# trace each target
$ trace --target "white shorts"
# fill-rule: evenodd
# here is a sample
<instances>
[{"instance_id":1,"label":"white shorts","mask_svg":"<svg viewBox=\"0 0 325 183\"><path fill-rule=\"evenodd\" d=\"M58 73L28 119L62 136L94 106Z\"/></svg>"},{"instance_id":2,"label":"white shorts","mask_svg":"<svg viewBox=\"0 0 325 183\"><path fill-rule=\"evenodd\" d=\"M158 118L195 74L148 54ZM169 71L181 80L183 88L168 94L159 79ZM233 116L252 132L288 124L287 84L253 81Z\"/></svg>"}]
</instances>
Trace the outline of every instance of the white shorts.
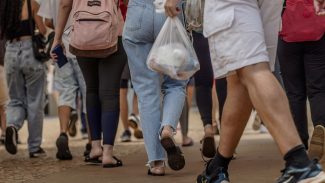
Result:
<instances>
[{"instance_id":1,"label":"white shorts","mask_svg":"<svg viewBox=\"0 0 325 183\"><path fill-rule=\"evenodd\" d=\"M204 34L209 40L211 59L214 71L215 78L221 78L233 73L240 68L262 62L269 62L272 70L274 69L278 37L280 26L282 6L281 0L206 0L204 28Z\"/></svg>"}]
</instances>

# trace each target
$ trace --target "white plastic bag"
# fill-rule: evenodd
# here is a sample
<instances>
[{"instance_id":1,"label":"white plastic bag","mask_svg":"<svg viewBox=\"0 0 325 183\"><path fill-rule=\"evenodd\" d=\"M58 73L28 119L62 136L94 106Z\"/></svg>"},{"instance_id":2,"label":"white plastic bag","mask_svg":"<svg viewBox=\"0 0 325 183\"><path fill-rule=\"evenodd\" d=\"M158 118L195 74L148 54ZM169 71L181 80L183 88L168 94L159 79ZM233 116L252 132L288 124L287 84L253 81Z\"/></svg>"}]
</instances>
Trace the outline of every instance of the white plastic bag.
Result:
<instances>
[{"instance_id":1,"label":"white plastic bag","mask_svg":"<svg viewBox=\"0 0 325 183\"><path fill-rule=\"evenodd\" d=\"M196 72L200 69L200 67L195 51L191 42L188 37L185 29L180 21L177 17L173 18L168 17L161 30L148 56L147 61L147 66L152 70L169 76L174 79L180 80L184 80L188 79Z\"/></svg>"}]
</instances>

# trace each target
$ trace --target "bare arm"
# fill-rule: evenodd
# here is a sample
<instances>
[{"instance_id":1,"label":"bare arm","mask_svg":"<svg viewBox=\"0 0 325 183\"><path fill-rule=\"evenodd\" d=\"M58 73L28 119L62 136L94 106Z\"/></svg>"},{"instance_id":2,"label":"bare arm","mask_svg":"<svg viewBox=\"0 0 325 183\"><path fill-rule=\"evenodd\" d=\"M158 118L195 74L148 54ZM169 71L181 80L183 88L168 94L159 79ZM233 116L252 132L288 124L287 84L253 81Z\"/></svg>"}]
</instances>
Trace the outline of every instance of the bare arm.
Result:
<instances>
[{"instance_id":1,"label":"bare arm","mask_svg":"<svg viewBox=\"0 0 325 183\"><path fill-rule=\"evenodd\" d=\"M32 1L33 15L35 22L40 34L45 35L46 35L46 33L47 31L45 26L43 22L41 17L37 15L37 13L39 9L40 6L39 5L36 1Z\"/></svg>"},{"instance_id":2,"label":"bare arm","mask_svg":"<svg viewBox=\"0 0 325 183\"><path fill-rule=\"evenodd\" d=\"M65 27L67 22L72 8L73 0L61 0L57 19L57 24L55 30L55 34L54 43L58 44L61 44L62 37L64 30ZM53 46L57 46L54 44L53 44Z\"/></svg>"},{"instance_id":3,"label":"bare arm","mask_svg":"<svg viewBox=\"0 0 325 183\"><path fill-rule=\"evenodd\" d=\"M325 16L325 0L314 0L314 3L316 14L320 16Z\"/></svg>"},{"instance_id":4,"label":"bare arm","mask_svg":"<svg viewBox=\"0 0 325 183\"><path fill-rule=\"evenodd\" d=\"M45 18L45 25L50 28L53 29L54 29L54 26L53 21L54 20L50 19Z\"/></svg>"},{"instance_id":5,"label":"bare arm","mask_svg":"<svg viewBox=\"0 0 325 183\"><path fill-rule=\"evenodd\" d=\"M73 0L60 0L59 13L58 11L57 23L55 29L55 35L51 51L52 50L59 44L61 44L63 47L62 42L62 36L67 22L72 8ZM55 60L57 59L57 55L53 53L51 53L51 56L53 60Z\"/></svg>"}]
</instances>

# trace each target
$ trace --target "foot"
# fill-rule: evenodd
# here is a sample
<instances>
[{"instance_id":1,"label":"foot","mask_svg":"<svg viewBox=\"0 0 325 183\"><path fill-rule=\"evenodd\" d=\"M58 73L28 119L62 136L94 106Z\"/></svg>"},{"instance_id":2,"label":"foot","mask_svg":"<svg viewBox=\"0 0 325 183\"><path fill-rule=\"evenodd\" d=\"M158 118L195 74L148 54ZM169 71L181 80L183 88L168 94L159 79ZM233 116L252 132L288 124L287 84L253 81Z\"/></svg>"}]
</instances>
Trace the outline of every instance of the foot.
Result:
<instances>
[{"instance_id":1,"label":"foot","mask_svg":"<svg viewBox=\"0 0 325 183\"><path fill-rule=\"evenodd\" d=\"M220 167L217 169L212 171L212 173L208 174L206 169L202 174L198 175L197 179L197 183L229 183L229 176L227 170L221 167ZM211 160L207 163L206 167L208 167L211 162Z\"/></svg>"},{"instance_id":2,"label":"foot","mask_svg":"<svg viewBox=\"0 0 325 183\"><path fill-rule=\"evenodd\" d=\"M194 143L192 139L193 138L191 138L187 136L185 137L183 137L183 139L182 146L185 147L189 147L194 145Z\"/></svg>"},{"instance_id":3,"label":"foot","mask_svg":"<svg viewBox=\"0 0 325 183\"><path fill-rule=\"evenodd\" d=\"M17 146L18 134L16 128L12 126L10 126L6 128L6 134L5 147L8 153L9 152L11 154L16 154L17 152Z\"/></svg>"},{"instance_id":4,"label":"foot","mask_svg":"<svg viewBox=\"0 0 325 183\"><path fill-rule=\"evenodd\" d=\"M45 157L46 156L46 152L40 147L37 151L31 152L29 153L29 157L32 158L36 158Z\"/></svg>"},{"instance_id":5,"label":"foot","mask_svg":"<svg viewBox=\"0 0 325 183\"><path fill-rule=\"evenodd\" d=\"M62 160L70 160L72 159L72 155L69 149L68 141L68 137L66 133L61 133L56 142L57 150L58 150L56 155L57 159Z\"/></svg>"},{"instance_id":6,"label":"foot","mask_svg":"<svg viewBox=\"0 0 325 183\"><path fill-rule=\"evenodd\" d=\"M320 164L317 163L317 161L313 161L308 166L301 168L292 167L288 167L282 171L282 175L277 181L277 183L324 183L325 181L325 174L322 169L320 165Z\"/></svg>"},{"instance_id":7,"label":"foot","mask_svg":"<svg viewBox=\"0 0 325 183\"><path fill-rule=\"evenodd\" d=\"M256 111L253 111L252 115L253 113L253 116L255 112L255 116L254 121L252 126L253 130L258 131L260 129L262 122L259 116Z\"/></svg>"},{"instance_id":8,"label":"foot","mask_svg":"<svg viewBox=\"0 0 325 183\"><path fill-rule=\"evenodd\" d=\"M155 161L149 164L148 176L149 175L154 176L164 176L165 174L165 165L164 161Z\"/></svg>"},{"instance_id":9,"label":"foot","mask_svg":"<svg viewBox=\"0 0 325 183\"><path fill-rule=\"evenodd\" d=\"M260 129L259 129L261 134L265 134L269 133L268 129L262 124L260 127Z\"/></svg>"},{"instance_id":10,"label":"foot","mask_svg":"<svg viewBox=\"0 0 325 183\"><path fill-rule=\"evenodd\" d=\"M112 156L107 157L109 156L104 157L106 156L103 156L103 158L102 162L103 168L114 168L123 166L123 164L121 160L114 156L110 157Z\"/></svg>"},{"instance_id":11,"label":"foot","mask_svg":"<svg viewBox=\"0 0 325 183\"><path fill-rule=\"evenodd\" d=\"M173 138L174 133L172 128L169 126L165 126L161 133L161 143L164 149L166 150L168 159L168 164L170 168L176 171L183 169L185 165L185 159L181 150L178 146L177 147L175 141Z\"/></svg>"},{"instance_id":12,"label":"foot","mask_svg":"<svg viewBox=\"0 0 325 183\"><path fill-rule=\"evenodd\" d=\"M122 133L121 138L121 142L130 142L131 140L131 131L130 130L126 130Z\"/></svg>"},{"instance_id":13,"label":"foot","mask_svg":"<svg viewBox=\"0 0 325 183\"><path fill-rule=\"evenodd\" d=\"M216 152L216 148L214 136L213 129L212 125L206 125L204 129L205 133L204 137L203 138L201 141L202 146L201 151L203 156L209 158L213 158L215 156Z\"/></svg>"},{"instance_id":14,"label":"foot","mask_svg":"<svg viewBox=\"0 0 325 183\"><path fill-rule=\"evenodd\" d=\"M325 139L325 129L323 126L319 125L317 125L314 129L310 143L309 151L308 151L310 159L316 159L321 160L325 158L323 155L324 155L325 147L324 143Z\"/></svg>"},{"instance_id":15,"label":"foot","mask_svg":"<svg viewBox=\"0 0 325 183\"><path fill-rule=\"evenodd\" d=\"M68 132L71 137L75 137L77 135L77 131L76 124L78 120L78 113L76 111L72 111L70 116L70 120L68 128Z\"/></svg>"}]
</instances>

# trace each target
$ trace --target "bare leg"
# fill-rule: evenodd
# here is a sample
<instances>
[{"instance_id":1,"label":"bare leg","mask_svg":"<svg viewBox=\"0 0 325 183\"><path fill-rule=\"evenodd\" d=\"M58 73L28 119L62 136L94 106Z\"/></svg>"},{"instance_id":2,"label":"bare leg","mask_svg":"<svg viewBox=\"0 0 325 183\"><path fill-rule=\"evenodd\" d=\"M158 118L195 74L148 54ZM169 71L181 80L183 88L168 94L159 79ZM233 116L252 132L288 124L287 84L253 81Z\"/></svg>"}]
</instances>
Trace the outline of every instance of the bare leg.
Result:
<instances>
[{"instance_id":1,"label":"bare leg","mask_svg":"<svg viewBox=\"0 0 325 183\"><path fill-rule=\"evenodd\" d=\"M71 108L68 106L60 106L58 109L59 114L60 126L60 132L63 133L67 133L70 119L71 112Z\"/></svg>"},{"instance_id":2,"label":"bare leg","mask_svg":"<svg viewBox=\"0 0 325 183\"><path fill-rule=\"evenodd\" d=\"M121 119L124 129L125 130L129 130L128 117L128 108L127 93L128 89L123 88L121 89L120 90L120 115Z\"/></svg>"},{"instance_id":3,"label":"bare leg","mask_svg":"<svg viewBox=\"0 0 325 183\"><path fill-rule=\"evenodd\" d=\"M134 93L133 102L133 113L137 115L138 116L139 115L138 102L138 98L136 94L137 93Z\"/></svg>"},{"instance_id":4,"label":"bare leg","mask_svg":"<svg viewBox=\"0 0 325 183\"><path fill-rule=\"evenodd\" d=\"M224 107L222 117L220 136L220 144L218 149L219 153L226 157L232 157L239 142L244 130L252 110L252 105L250 100L246 89L241 83L237 76L238 75L232 75L227 78L228 83L227 88L228 93Z\"/></svg>"},{"instance_id":5,"label":"bare leg","mask_svg":"<svg viewBox=\"0 0 325 183\"><path fill-rule=\"evenodd\" d=\"M259 114L262 120L277 143L279 147L281 154L284 155L290 150L298 145L303 144L299 138L289 107L288 100L282 88L270 70L268 63L261 63L246 67L237 71L238 74L242 82L246 87L249 93L252 102L255 108Z\"/></svg>"},{"instance_id":6,"label":"bare leg","mask_svg":"<svg viewBox=\"0 0 325 183\"><path fill-rule=\"evenodd\" d=\"M5 134L6 126L6 119L5 108L4 106L0 106L0 115L1 129L1 135L4 135Z\"/></svg>"}]
</instances>

